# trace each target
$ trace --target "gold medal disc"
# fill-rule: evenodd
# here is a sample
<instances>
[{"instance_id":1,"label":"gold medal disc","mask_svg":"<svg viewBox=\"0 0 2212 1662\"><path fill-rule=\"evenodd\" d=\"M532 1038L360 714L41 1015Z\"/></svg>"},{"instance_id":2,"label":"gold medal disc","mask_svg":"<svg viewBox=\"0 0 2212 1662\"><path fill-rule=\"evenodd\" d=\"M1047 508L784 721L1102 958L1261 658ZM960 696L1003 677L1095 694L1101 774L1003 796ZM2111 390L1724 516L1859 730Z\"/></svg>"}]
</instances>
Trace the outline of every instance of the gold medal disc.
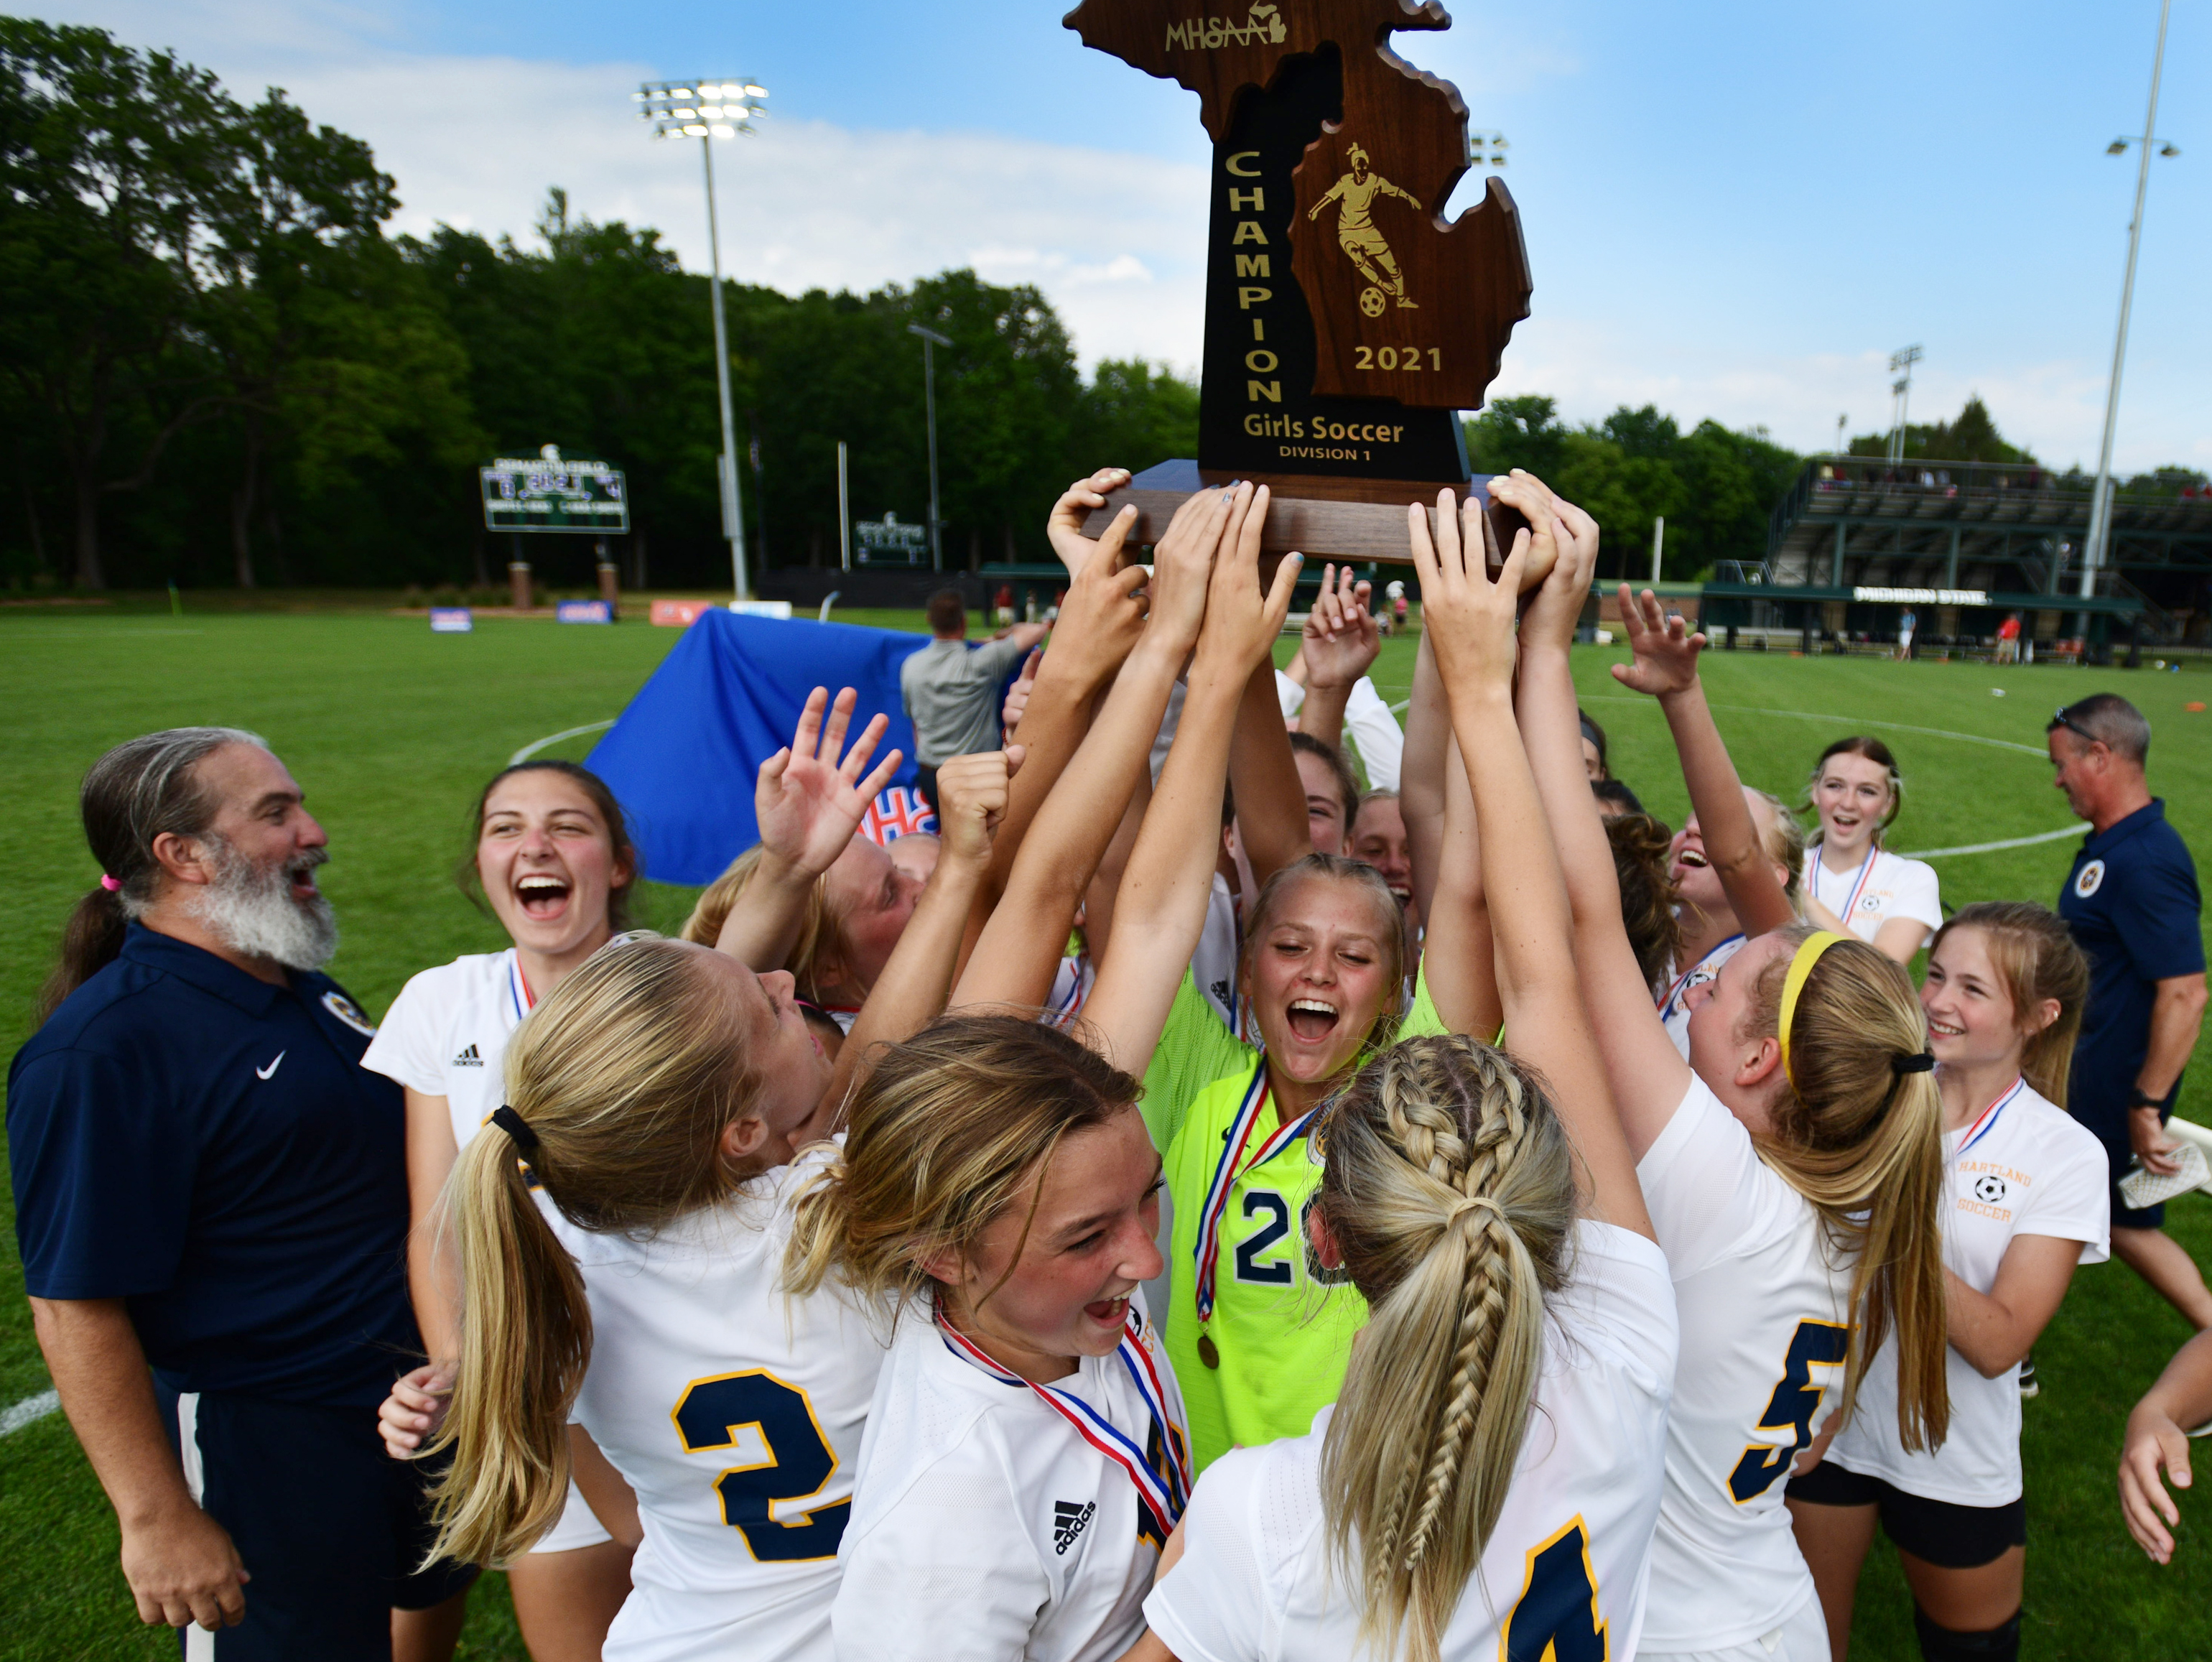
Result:
<instances>
[{"instance_id":1,"label":"gold medal disc","mask_svg":"<svg viewBox=\"0 0 2212 1662\"><path fill-rule=\"evenodd\" d=\"M1206 1367L1218 1370L1220 1363L1218 1348L1209 1334L1201 1334L1196 1347L1200 1359Z\"/></svg>"}]
</instances>

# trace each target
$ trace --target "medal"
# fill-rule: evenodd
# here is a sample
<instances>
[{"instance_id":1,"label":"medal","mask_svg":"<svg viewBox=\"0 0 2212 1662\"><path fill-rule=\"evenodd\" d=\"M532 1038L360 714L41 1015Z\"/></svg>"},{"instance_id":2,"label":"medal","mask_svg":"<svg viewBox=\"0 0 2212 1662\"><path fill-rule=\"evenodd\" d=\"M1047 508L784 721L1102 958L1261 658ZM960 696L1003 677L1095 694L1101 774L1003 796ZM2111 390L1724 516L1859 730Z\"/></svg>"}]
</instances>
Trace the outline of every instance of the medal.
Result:
<instances>
[{"instance_id":1,"label":"medal","mask_svg":"<svg viewBox=\"0 0 2212 1662\"><path fill-rule=\"evenodd\" d=\"M1073 1393L1024 1379L1005 1368L938 1314L936 1322L946 1348L989 1375L1008 1384L1024 1384L1067 1423L1079 1439L1123 1470L1164 1531L1171 1531L1181 1519L1192 1487L1186 1431L1170 1410L1164 1383L1150 1355L1145 1324L1132 1305L1115 1354L1129 1376L1158 1434L1165 1470L1154 1466L1142 1447L1097 1408Z\"/></svg>"},{"instance_id":2,"label":"medal","mask_svg":"<svg viewBox=\"0 0 2212 1662\"><path fill-rule=\"evenodd\" d=\"M1220 1228L1235 1178L1241 1174L1237 1163L1270 1098L1264 1053L1256 1059L1255 1070L1238 1111L1224 1137L1223 1151L1200 1208L1194 1257L1196 1272L1194 1287L1196 1313L1202 1328L1197 1348L1200 1361L1210 1369L1219 1368L1218 1348L1203 1330L1213 1312ZM1246 1173L1267 1161L1284 1148L1304 1135L1319 1110L1314 1109L1289 1123L1279 1125L1242 1169Z\"/></svg>"}]
</instances>

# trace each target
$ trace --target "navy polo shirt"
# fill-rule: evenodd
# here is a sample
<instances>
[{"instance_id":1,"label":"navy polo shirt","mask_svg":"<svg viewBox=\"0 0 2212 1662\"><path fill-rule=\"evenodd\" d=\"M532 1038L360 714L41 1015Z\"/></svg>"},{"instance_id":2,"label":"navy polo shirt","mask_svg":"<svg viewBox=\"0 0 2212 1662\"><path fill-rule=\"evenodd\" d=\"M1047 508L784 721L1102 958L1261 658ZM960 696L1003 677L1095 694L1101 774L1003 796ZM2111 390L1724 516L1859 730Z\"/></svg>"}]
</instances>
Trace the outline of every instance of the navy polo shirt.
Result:
<instances>
[{"instance_id":1,"label":"navy polo shirt","mask_svg":"<svg viewBox=\"0 0 2212 1662\"><path fill-rule=\"evenodd\" d=\"M2206 966L2200 923L2201 901L2193 861L2179 834L2166 821L2162 798L2083 841L2057 906L2091 964L2091 990L2069 1080L2069 1106L2084 1124L2106 1140L2125 1145L2128 1103L2147 1050L2157 981L2203 971Z\"/></svg>"},{"instance_id":2,"label":"navy polo shirt","mask_svg":"<svg viewBox=\"0 0 2212 1662\"><path fill-rule=\"evenodd\" d=\"M50 1300L123 1299L159 1380L175 1391L230 1391L314 1404L375 1404L420 1352L404 1271L409 1211L401 1087L359 1064L374 1029L327 976L295 972L286 988L259 981L205 950L133 923L118 957L71 995L14 1058L8 1079L7 1126L19 1242L28 1294Z\"/></svg>"}]
</instances>

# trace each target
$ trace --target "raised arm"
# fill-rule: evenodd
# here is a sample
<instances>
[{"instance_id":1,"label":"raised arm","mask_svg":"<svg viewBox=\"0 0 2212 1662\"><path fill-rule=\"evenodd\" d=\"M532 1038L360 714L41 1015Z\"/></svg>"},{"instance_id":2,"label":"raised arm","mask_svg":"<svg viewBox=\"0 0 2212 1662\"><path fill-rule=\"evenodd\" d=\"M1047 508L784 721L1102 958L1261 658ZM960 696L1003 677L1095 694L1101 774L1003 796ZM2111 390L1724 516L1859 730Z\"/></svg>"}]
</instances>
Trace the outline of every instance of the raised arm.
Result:
<instances>
[{"instance_id":1,"label":"raised arm","mask_svg":"<svg viewBox=\"0 0 2212 1662\"><path fill-rule=\"evenodd\" d=\"M1263 594L1257 581L1259 543L1270 493L1247 484L1233 492L1210 583L1204 624L1190 667L1182 721L1117 898L1112 942L1085 1009L1086 1019L1115 1066L1140 1076L1151 1060L1201 930L1218 840L1222 794L1236 711L1256 669L1265 673L1272 643L1285 617L1301 557L1289 554L1278 567L1272 588Z\"/></svg>"},{"instance_id":2,"label":"raised arm","mask_svg":"<svg viewBox=\"0 0 2212 1662\"><path fill-rule=\"evenodd\" d=\"M1626 933L1611 849L1583 764L1577 699L1570 667L1570 648L1597 551L1598 529L1585 514L1566 503L1551 502L1539 483L1516 476L1492 483L1492 495L1524 512L1553 513L1565 530L1559 560L1523 620L1516 715L1524 752L1529 759L1565 877L1573 913L1572 950L1595 1038L1632 1155L1640 1158L1672 1117L1689 1085L1689 1070L1665 1032Z\"/></svg>"},{"instance_id":3,"label":"raised arm","mask_svg":"<svg viewBox=\"0 0 2212 1662\"><path fill-rule=\"evenodd\" d=\"M945 1008L971 904L986 880L994 837L1007 807L1012 781L1024 764L1021 746L951 758L939 770L940 858L879 978L874 983L845 1041L813 1118L794 1144L825 1136L838 1129L850 1092L879 1044L904 1040Z\"/></svg>"},{"instance_id":4,"label":"raised arm","mask_svg":"<svg viewBox=\"0 0 2212 1662\"><path fill-rule=\"evenodd\" d=\"M1512 698L1515 618L1520 577L1532 554L1543 563L1559 530L1548 511L1529 515L1533 531L1518 533L1497 583L1488 579L1479 504L1468 503L1462 518L1448 490L1438 497L1435 541L1419 504L1408 509L1409 533L1423 588L1425 626L1431 636L1475 806L1509 1050L1545 1073L1580 1160L1585 1204L1591 1216L1649 1236L1652 1232L1629 1152L1596 1052L1571 953L1559 949L1571 933L1570 900L1515 719Z\"/></svg>"},{"instance_id":5,"label":"raised arm","mask_svg":"<svg viewBox=\"0 0 2212 1662\"><path fill-rule=\"evenodd\" d=\"M1370 667L1380 651L1379 624L1369 609L1371 585L1356 576L1348 564L1340 570L1326 564L1322 584L1302 630L1300 655L1306 669L1307 695L1298 711L1299 730L1330 746L1340 746L1346 709L1354 687Z\"/></svg>"},{"instance_id":6,"label":"raised arm","mask_svg":"<svg viewBox=\"0 0 2212 1662\"><path fill-rule=\"evenodd\" d=\"M1263 651L1243 687L1235 714L1234 742L1230 753L1230 782L1237 810L1238 835L1256 886L1263 886L1274 872L1313 851L1304 788L1281 713L1269 651ZM1212 847L1219 843L1218 804Z\"/></svg>"},{"instance_id":7,"label":"raised arm","mask_svg":"<svg viewBox=\"0 0 2212 1662\"><path fill-rule=\"evenodd\" d=\"M817 687L805 703L791 744L762 764L757 777L756 813L763 854L758 870L732 904L714 945L760 973L783 967L796 944L810 886L848 847L864 813L896 771L902 753L894 748L871 772L866 765L889 722L881 713L872 719L848 752L842 747L858 694L846 687L831 702L826 689Z\"/></svg>"},{"instance_id":8,"label":"raised arm","mask_svg":"<svg viewBox=\"0 0 2212 1662\"><path fill-rule=\"evenodd\" d=\"M1006 887L959 980L953 1004L1039 1005L1048 991L1078 907L1131 798L1148 772L1149 752L1177 674L1198 637L1212 562L1230 507L1211 490L1185 504L1157 547L1150 599L1151 616L1075 758L1039 811Z\"/></svg>"},{"instance_id":9,"label":"raised arm","mask_svg":"<svg viewBox=\"0 0 2212 1662\"><path fill-rule=\"evenodd\" d=\"M1650 589L1634 598L1625 582L1620 587L1622 618L1635 658L1631 666L1613 665L1613 674L1623 685L1657 698L1673 734L1705 853L1747 936L1754 936L1797 922L1784 886L1777 878L1744 798L1741 784L1705 700L1696 663L1706 640L1702 633L1691 633L1680 616L1668 616Z\"/></svg>"},{"instance_id":10,"label":"raised arm","mask_svg":"<svg viewBox=\"0 0 2212 1662\"><path fill-rule=\"evenodd\" d=\"M1400 809L1406 825L1416 904L1424 920L1431 916L1442 855L1446 801L1447 762L1451 746L1450 721L1431 646L1425 630L1418 646L1407 715L1400 786Z\"/></svg>"}]
</instances>

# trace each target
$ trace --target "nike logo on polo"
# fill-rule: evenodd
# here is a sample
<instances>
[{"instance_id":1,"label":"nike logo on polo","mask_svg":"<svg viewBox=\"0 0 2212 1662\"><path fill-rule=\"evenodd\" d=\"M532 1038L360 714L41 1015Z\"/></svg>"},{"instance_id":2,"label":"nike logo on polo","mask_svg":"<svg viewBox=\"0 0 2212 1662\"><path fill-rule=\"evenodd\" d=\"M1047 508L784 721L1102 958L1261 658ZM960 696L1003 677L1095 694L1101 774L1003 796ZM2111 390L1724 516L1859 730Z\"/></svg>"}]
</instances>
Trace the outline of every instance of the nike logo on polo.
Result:
<instances>
[{"instance_id":1,"label":"nike logo on polo","mask_svg":"<svg viewBox=\"0 0 2212 1662\"><path fill-rule=\"evenodd\" d=\"M1090 1522L1096 1510L1096 1502L1079 1503L1055 1501L1054 1538L1056 1555L1064 1555Z\"/></svg>"},{"instance_id":2,"label":"nike logo on polo","mask_svg":"<svg viewBox=\"0 0 2212 1662\"><path fill-rule=\"evenodd\" d=\"M477 1044L472 1043L453 1058L451 1065L457 1067L481 1067L484 1065Z\"/></svg>"},{"instance_id":3,"label":"nike logo on polo","mask_svg":"<svg viewBox=\"0 0 2212 1662\"><path fill-rule=\"evenodd\" d=\"M265 1081L272 1077L289 1051L282 1052L264 1068L258 1068L254 1070L258 1078Z\"/></svg>"}]
</instances>

